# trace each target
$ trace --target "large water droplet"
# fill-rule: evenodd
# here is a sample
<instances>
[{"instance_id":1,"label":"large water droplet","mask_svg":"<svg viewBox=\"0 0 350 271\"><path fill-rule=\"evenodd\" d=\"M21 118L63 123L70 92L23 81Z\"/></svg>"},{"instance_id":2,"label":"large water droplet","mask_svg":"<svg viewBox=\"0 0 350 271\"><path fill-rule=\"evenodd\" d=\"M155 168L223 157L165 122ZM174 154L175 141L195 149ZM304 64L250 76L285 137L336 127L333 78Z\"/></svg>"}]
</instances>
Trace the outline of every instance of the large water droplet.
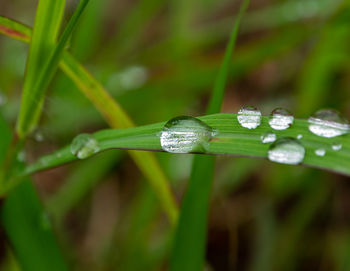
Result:
<instances>
[{"instance_id":1,"label":"large water droplet","mask_svg":"<svg viewBox=\"0 0 350 271\"><path fill-rule=\"evenodd\" d=\"M330 138L342 135L348 133L350 130L350 126L347 120L342 117L337 111L329 109L323 109L318 111L308 119L309 125L309 130L313 133L319 136L323 137Z\"/></svg>"},{"instance_id":2,"label":"large water droplet","mask_svg":"<svg viewBox=\"0 0 350 271\"><path fill-rule=\"evenodd\" d=\"M77 136L76 136L73 140L70 147L71 151L71 153L80 159L84 159L89 157L91 156L100 150L99 144L98 142L92 135L88 134L81 134Z\"/></svg>"},{"instance_id":3,"label":"large water droplet","mask_svg":"<svg viewBox=\"0 0 350 271\"><path fill-rule=\"evenodd\" d=\"M203 152L208 148L209 142L213 135L213 129L209 126L200 120L193 117L187 116L179 116L168 121L164 126L161 132L160 138L160 142L163 150L167 152L176 153Z\"/></svg>"},{"instance_id":4,"label":"large water droplet","mask_svg":"<svg viewBox=\"0 0 350 271\"><path fill-rule=\"evenodd\" d=\"M269 124L273 129L278 130L284 130L290 127L292 124L294 120L294 116L287 110L283 108L277 108L272 111L272 112L269 119Z\"/></svg>"},{"instance_id":5,"label":"large water droplet","mask_svg":"<svg viewBox=\"0 0 350 271\"><path fill-rule=\"evenodd\" d=\"M322 148L318 149L316 149L315 152L316 155L321 157L325 156L326 152L326 150Z\"/></svg>"},{"instance_id":6,"label":"large water droplet","mask_svg":"<svg viewBox=\"0 0 350 271\"><path fill-rule=\"evenodd\" d=\"M269 150L268 153L268 159L271 161L284 164L291 164L293 165L301 163L303 161L305 154L305 149L301 143L297 140L292 138L282 138L280 139L279 139L271 145Z\"/></svg>"},{"instance_id":7,"label":"large water droplet","mask_svg":"<svg viewBox=\"0 0 350 271\"><path fill-rule=\"evenodd\" d=\"M258 127L261 123L261 112L256 108L252 106L244 106L246 107L242 107L238 112L237 119L241 126L250 129L254 129Z\"/></svg>"},{"instance_id":8,"label":"large water droplet","mask_svg":"<svg viewBox=\"0 0 350 271\"><path fill-rule=\"evenodd\" d=\"M276 134L275 134L271 132L267 132L261 136L261 142L264 143L271 143L275 141L276 141Z\"/></svg>"},{"instance_id":9,"label":"large water droplet","mask_svg":"<svg viewBox=\"0 0 350 271\"><path fill-rule=\"evenodd\" d=\"M342 144L338 142L334 142L332 145L332 150L337 151L341 150L342 148Z\"/></svg>"}]
</instances>

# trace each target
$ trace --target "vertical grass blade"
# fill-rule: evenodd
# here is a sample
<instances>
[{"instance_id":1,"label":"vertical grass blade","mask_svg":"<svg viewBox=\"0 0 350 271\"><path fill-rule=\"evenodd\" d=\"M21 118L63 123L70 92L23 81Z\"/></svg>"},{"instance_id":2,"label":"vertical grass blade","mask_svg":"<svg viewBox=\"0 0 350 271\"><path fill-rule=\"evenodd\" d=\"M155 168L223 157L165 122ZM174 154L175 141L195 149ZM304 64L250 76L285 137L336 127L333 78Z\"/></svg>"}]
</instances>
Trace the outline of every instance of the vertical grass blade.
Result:
<instances>
[{"instance_id":1,"label":"vertical grass blade","mask_svg":"<svg viewBox=\"0 0 350 271\"><path fill-rule=\"evenodd\" d=\"M82 93L91 101L107 122L113 128L129 128L135 126L122 107L117 103L94 77L67 52L64 53L60 63L60 67L63 71L77 86ZM159 165L155 157L152 153L132 151L130 153L136 164L147 178L162 204L162 206L172 224L176 222L178 213L178 209L173 195L170 189L168 180ZM25 42L29 42L31 38L31 30L26 26L0 16L0 33Z\"/></svg>"},{"instance_id":2,"label":"vertical grass blade","mask_svg":"<svg viewBox=\"0 0 350 271\"><path fill-rule=\"evenodd\" d=\"M21 118L20 124L17 128L19 134L23 134L23 114L27 112L26 108L29 102L33 101L41 107L42 100L37 98L32 91L34 86L37 82L38 76L42 71L43 66L52 53L54 46L55 48L58 33L60 28L61 22L63 16L65 4L65 0L51 1L40 0L37 9L32 37L29 50L23 89L22 99Z\"/></svg>"},{"instance_id":3,"label":"vertical grass blade","mask_svg":"<svg viewBox=\"0 0 350 271\"><path fill-rule=\"evenodd\" d=\"M23 90L23 94L20 112L17 124L17 132L20 138L24 137L34 129L39 119L44 96L45 91L49 84L57 68L66 43L86 6L90 0L82 0L73 15L65 29L58 43L47 49L48 52L41 64L36 70L36 73L31 75L28 80L27 87ZM46 5L40 3L47 3L52 2L40 1L35 25L33 33L33 38L31 42L31 53L33 50L36 54L38 59L42 59L41 51L37 48L41 48L41 44L45 42L45 38L48 30L41 26L44 24L50 24L51 20L54 20L57 30L59 22L53 19L57 15L49 13L47 15ZM37 42L35 34L37 32L36 27L39 27L38 33L39 39ZM31 70L31 66L28 63L27 73ZM46 9L42 8L43 5Z\"/></svg>"},{"instance_id":4,"label":"vertical grass blade","mask_svg":"<svg viewBox=\"0 0 350 271\"><path fill-rule=\"evenodd\" d=\"M207 229L207 224L210 195L214 173L215 163L215 156L204 156L196 155L193 162L191 177L188 186L182 205L180 215L178 226L176 231L170 265L172 271L198 270L199 271L203 270L204 266ZM231 60L240 23L242 17L249 4L249 0L243 0L231 34L229 42L227 46L223 62L220 68L217 78L215 82L211 99L207 111L208 115L220 112L224 94L226 82L229 70L230 59Z\"/></svg>"}]
</instances>

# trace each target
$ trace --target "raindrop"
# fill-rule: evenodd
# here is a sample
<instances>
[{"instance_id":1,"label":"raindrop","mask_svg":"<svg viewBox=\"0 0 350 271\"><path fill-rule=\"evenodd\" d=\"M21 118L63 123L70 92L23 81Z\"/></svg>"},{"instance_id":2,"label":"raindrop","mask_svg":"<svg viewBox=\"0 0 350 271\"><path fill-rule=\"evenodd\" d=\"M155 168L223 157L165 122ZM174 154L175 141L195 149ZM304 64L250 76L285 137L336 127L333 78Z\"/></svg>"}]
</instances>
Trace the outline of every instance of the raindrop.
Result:
<instances>
[{"instance_id":1,"label":"raindrop","mask_svg":"<svg viewBox=\"0 0 350 271\"><path fill-rule=\"evenodd\" d=\"M239 109L237 117L238 121L242 127L250 129L254 129L258 127L261 123L261 112L256 108L252 106L246 106Z\"/></svg>"},{"instance_id":2,"label":"raindrop","mask_svg":"<svg viewBox=\"0 0 350 271\"><path fill-rule=\"evenodd\" d=\"M347 120L342 117L337 111L330 109L323 109L318 111L308 119L309 125L309 130L316 135L323 137L330 138L342 135L348 133L350 130L350 126Z\"/></svg>"},{"instance_id":3,"label":"raindrop","mask_svg":"<svg viewBox=\"0 0 350 271\"><path fill-rule=\"evenodd\" d=\"M70 147L71 151L71 153L80 159L84 159L89 157L91 156L100 150L99 144L98 142L92 135L88 134L81 134L77 136L76 136L73 140Z\"/></svg>"},{"instance_id":4,"label":"raindrop","mask_svg":"<svg viewBox=\"0 0 350 271\"><path fill-rule=\"evenodd\" d=\"M164 126L161 132L160 138L160 142L163 150L167 152L176 153L205 152L207 148L210 140L214 133L212 128L200 120L196 118L188 116L180 116L172 119L167 122Z\"/></svg>"},{"instance_id":5,"label":"raindrop","mask_svg":"<svg viewBox=\"0 0 350 271\"><path fill-rule=\"evenodd\" d=\"M275 108L277 109L273 110L270 116L269 120L269 124L271 127L272 128L276 130L284 130L290 127L292 124L294 120L294 116L287 110L283 108Z\"/></svg>"},{"instance_id":6,"label":"raindrop","mask_svg":"<svg viewBox=\"0 0 350 271\"><path fill-rule=\"evenodd\" d=\"M261 136L261 142L264 143L271 143L275 141L276 141L276 134L275 134L271 132L267 132Z\"/></svg>"},{"instance_id":7,"label":"raindrop","mask_svg":"<svg viewBox=\"0 0 350 271\"><path fill-rule=\"evenodd\" d=\"M41 142L45 139L44 138L43 134L39 131L37 131L36 133L35 131L34 138L37 142Z\"/></svg>"},{"instance_id":8,"label":"raindrop","mask_svg":"<svg viewBox=\"0 0 350 271\"><path fill-rule=\"evenodd\" d=\"M269 150L268 153L268 159L271 161L284 164L290 164L295 165L300 163L303 161L305 154L305 149L301 143L297 140L292 138L282 138L280 139L279 139L271 145Z\"/></svg>"},{"instance_id":9,"label":"raindrop","mask_svg":"<svg viewBox=\"0 0 350 271\"><path fill-rule=\"evenodd\" d=\"M316 149L315 152L316 155L319 156L323 157L326 153L326 150L321 148L322 149Z\"/></svg>"},{"instance_id":10,"label":"raindrop","mask_svg":"<svg viewBox=\"0 0 350 271\"><path fill-rule=\"evenodd\" d=\"M332 145L332 150L337 151L341 150L342 148L342 144L338 142L334 142Z\"/></svg>"},{"instance_id":11,"label":"raindrop","mask_svg":"<svg viewBox=\"0 0 350 271\"><path fill-rule=\"evenodd\" d=\"M26 152L23 150L22 150L18 152L17 155L17 160L20 162L25 162L26 158Z\"/></svg>"}]
</instances>

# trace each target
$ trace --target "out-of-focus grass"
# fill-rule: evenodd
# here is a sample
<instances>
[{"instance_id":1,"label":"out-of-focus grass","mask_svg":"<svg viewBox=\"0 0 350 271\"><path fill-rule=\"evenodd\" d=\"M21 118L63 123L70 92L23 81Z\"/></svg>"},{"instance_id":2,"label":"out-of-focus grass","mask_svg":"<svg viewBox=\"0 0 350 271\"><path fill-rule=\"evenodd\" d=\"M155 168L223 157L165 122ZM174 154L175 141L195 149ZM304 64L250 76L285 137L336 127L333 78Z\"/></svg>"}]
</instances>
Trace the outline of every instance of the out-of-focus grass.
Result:
<instances>
[{"instance_id":1,"label":"out-of-focus grass","mask_svg":"<svg viewBox=\"0 0 350 271\"><path fill-rule=\"evenodd\" d=\"M143 124L163 121L177 115L190 114L199 115L203 112L219 66L221 62L231 23L238 9L239 2L206 0L196 1L105 1L91 1L71 41L70 50L125 109L136 123ZM323 266L324 270L347 270L349 244L348 199L350 195L346 178L312 169L276 165L260 160L219 157L214 181L214 189L209 219L206 257L208 266L215 270L286 270L290 268L306 270ZM250 10L243 19L241 33L234 61L230 64L228 85L223 107L225 112L235 112L241 105L250 104L260 106L266 116L273 107L284 105L296 112L296 117L306 117L319 107L332 106L350 116L348 61L347 1L319 0L284 1L264 0L252 1ZM91 159L35 176L37 189L50 207L55 206L50 200L65 194L67 186L78 189L71 195L68 191L67 207L60 209L61 220L57 232L67 255L77 268L97 270L163 270L169 260L171 234L153 194L142 182L131 161L124 155L115 167L99 155ZM28 141L26 148L29 161L69 143L73 135L83 131L91 132L105 127L103 120L87 99L81 96L76 86L59 73L52 83L39 128L44 137L42 142ZM18 112L18 92L22 84L26 48L11 40L0 37L0 90L6 94L8 101L0 107L1 113L13 124ZM180 200L188 179L191 157L163 153L158 156L168 175L174 178L172 186ZM119 187L115 192L119 204L111 207L116 215L116 221L98 220L93 214L99 203L107 200L107 196L96 199L99 187L103 186L107 178ZM28 1L2 1L0 14L31 24L31 19L34 9ZM147 73L146 81L129 90L120 84L119 75L133 66L141 66ZM97 237L103 232L109 236L108 225L115 228L107 243ZM99 169L94 171L94 159Z\"/></svg>"}]
</instances>

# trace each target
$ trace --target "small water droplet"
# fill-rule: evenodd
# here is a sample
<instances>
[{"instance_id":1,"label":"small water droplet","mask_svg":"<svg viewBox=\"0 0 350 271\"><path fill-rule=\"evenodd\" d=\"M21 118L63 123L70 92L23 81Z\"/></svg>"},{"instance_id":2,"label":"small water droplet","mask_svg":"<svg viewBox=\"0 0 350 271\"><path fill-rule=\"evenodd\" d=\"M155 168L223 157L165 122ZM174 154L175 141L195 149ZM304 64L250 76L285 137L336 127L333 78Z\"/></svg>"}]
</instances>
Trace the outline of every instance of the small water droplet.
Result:
<instances>
[{"instance_id":1,"label":"small water droplet","mask_svg":"<svg viewBox=\"0 0 350 271\"><path fill-rule=\"evenodd\" d=\"M18 152L17 155L17 160L20 162L25 162L26 158L26 152L23 150L22 150Z\"/></svg>"},{"instance_id":2,"label":"small water droplet","mask_svg":"<svg viewBox=\"0 0 350 271\"><path fill-rule=\"evenodd\" d=\"M342 117L337 111L330 109L323 109L318 111L308 119L309 125L309 130L316 135L323 137L330 138L342 135L348 133L350 130L350 126L347 120Z\"/></svg>"},{"instance_id":3,"label":"small water droplet","mask_svg":"<svg viewBox=\"0 0 350 271\"><path fill-rule=\"evenodd\" d=\"M276 134L275 134L271 132L267 132L261 136L261 142L264 143L271 143L275 141L276 141Z\"/></svg>"},{"instance_id":4,"label":"small water droplet","mask_svg":"<svg viewBox=\"0 0 350 271\"><path fill-rule=\"evenodd\" d=\"M342 148L342 144L338 142L334 142L332 145L332 150L337 151L341 150Z\"/></svg>"},{"instance_id":5,"label":"small water droplet","mask_svg":"<svg viewBox=\"0 0 350 271\"><path fill-rule=\"evenodd\" d=\"M45 139L44 138L43 134L39 131L37 131L36 133L35 131L34 138L37 142L41 142Z\"/></svg>"},{"instance_id":6,"label":"small water droplet","mask_svg":"<svg viewBox=\"0 0 350 271\"><path fill-rule=\"evenodd\" d=\"M302 134L298 134L297 136L297 140L298 138L299 140L303 138L303 135Z\"/></svg>"},{"instance_id":7,"label":"small water droplet","mask_svg":"<svg viewBox=\"0 0 350 271\"><path fill-rule=\"evenodd\" d=\"M208 148L209 142L213 135L213 129L209 126L200 120L196 118L188 116L179 116L168 121L164 126L161 132L160 138L160 142L163 150L167 152L176 153L203 152Z\"/></svg>"},{"instance_id":8,"label":"small water droplet","mask_svg":"<svg viewBox=\"0 0 350 271\"><path fill-rule=\"evenodd\" d=\"M238 121L242 127L250 129L254 129L258 127L261 123L261 112L256 108L252 106L246 106L239 109L237 117Z\"/></svg>"},{"instance_id":9,"label":"small water droplet","mask_svg":"<svg viewBox=\"0 0 350 271\"><path fill-rule=\"evenodd\" d=\"M284 130L290 127L292 124L294 120L294 116L287 110L283 108L277 108L272 111L272 112L269 119L269 124L271 127L272 128L276 130Z\"/></svg>"},{"instance_id":10,"label":"small water droplet","mask_svg":"<svg viewBox=\"0 0 350 271\"><path fill-rule=\"evenodd\" d=\"M268 159L271 161L284 164L290 164L295 165L301 163L304 159L305 153L305 149L301 143L297 140L292 138L282 138L280 139L279 139L271 145L269 150L268 153Z\"/></svg>"},{"instance_id":11,"label":"small water droplet","mask_svg":"<svg viewBox=\"0 0 350 271\"><path fill-rule=\"evenodd\" d=\"M321 148L320 149L316 149L315 152L316 155L319 156L323 157L326 153L326 150Z\"/></svg>"},{"instance_id":12,"label":"small water droplet","mask_svg":"<svg viewBox=\"0 0 350 271\"><path fill-rule=\"evenodd\" d=\"M71 153L80 159L84 159L89 157L91 156L100 150L99 144L98 142L92 135L88 134L81 134L77 136L76 136L73 140L70 147L71 151Z\"/></svg>"}]
</instances>

